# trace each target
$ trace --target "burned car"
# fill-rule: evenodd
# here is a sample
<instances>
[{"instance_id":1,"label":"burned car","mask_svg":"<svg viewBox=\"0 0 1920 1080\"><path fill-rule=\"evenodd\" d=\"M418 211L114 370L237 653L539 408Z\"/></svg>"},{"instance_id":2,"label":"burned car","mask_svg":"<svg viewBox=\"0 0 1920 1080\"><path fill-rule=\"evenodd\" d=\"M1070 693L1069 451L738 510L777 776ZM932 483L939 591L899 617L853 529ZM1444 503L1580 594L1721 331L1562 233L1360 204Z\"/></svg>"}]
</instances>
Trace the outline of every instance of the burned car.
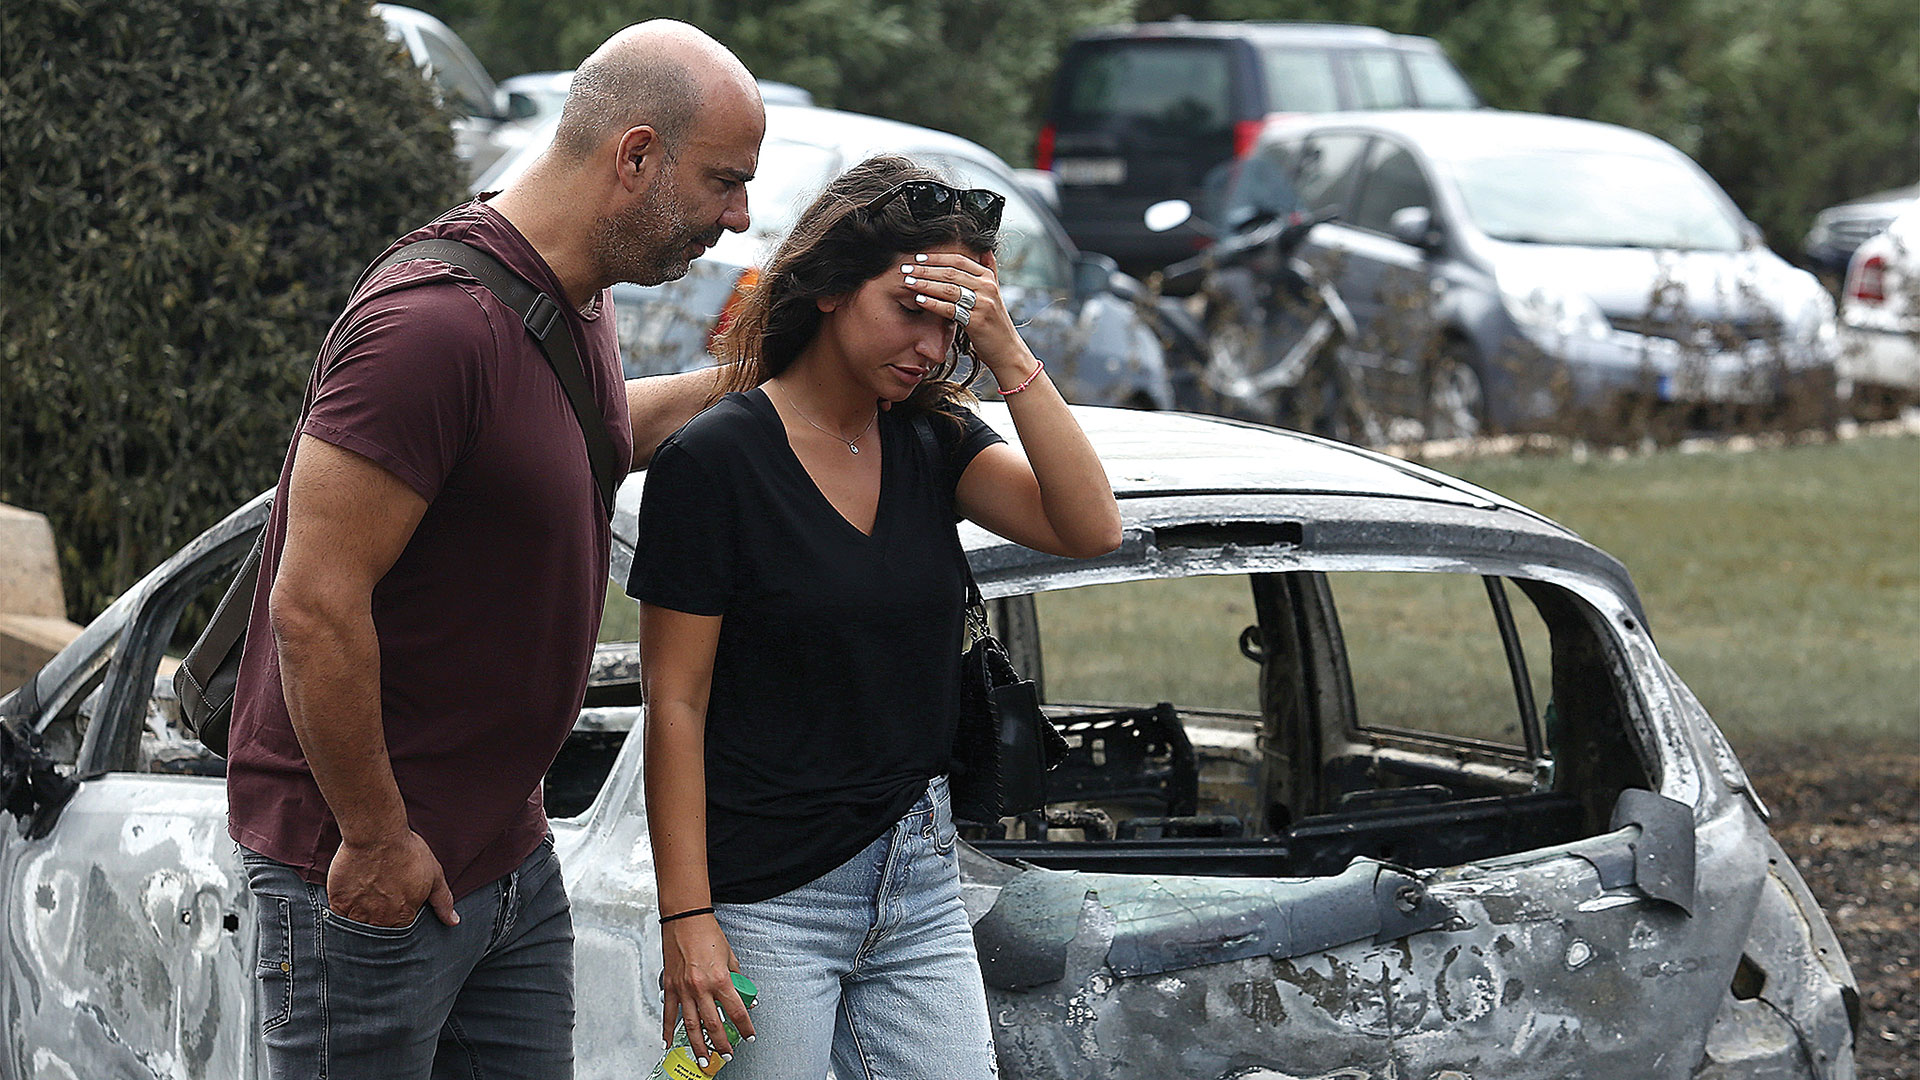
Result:
<instances>
[{"instance_id":1,"label":"burned car","mask_svg":"<svg viewBox=\"0 0 1920 1080\"><path fill-rule=\"evenodd\" d=\"M1011 1080L1328 1078L1851 1077L1859 1005L1852 975L1825 918L1766 827L1767 810L1716 727L1659 653L1628 573L1615 561L1554 523L1492 493L1375 453L1230 420L1087 407L1079 412L1119 495L1126 539L1113 554L1083 562L1046 557L966 527L966 546L1001 632L1071 744L1043 811L964 831L959 855L1004 1076ZM252 900L227 835L218 760L181 735L162 669L175 623L191 598L220 588L266 516L264 495L196 540L129 591L21 690L5 699L7 804L21 824L0 836L7 1032L0 1077L261 1077L251 982L258 968ZM642 787L638 658L631 643L604 641L575 733L547 777L547 803L575 905L581 1076L629 1076L657 1051L660 956ZM621 490L611 578L627 576L641 482ZM986 405L985 417L1011 438L1005 407ZM632 620L631 605L612 604L608 632Z\"/></svg>"}]
</instances>

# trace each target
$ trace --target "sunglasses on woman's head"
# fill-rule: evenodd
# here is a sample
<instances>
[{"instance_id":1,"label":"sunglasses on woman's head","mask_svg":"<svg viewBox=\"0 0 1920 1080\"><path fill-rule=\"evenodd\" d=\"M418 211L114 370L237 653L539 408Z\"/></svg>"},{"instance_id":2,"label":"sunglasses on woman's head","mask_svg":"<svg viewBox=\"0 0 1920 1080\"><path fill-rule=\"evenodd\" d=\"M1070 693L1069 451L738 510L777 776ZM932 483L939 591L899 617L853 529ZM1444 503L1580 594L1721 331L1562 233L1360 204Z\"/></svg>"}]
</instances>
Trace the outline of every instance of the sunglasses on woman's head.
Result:
<instances>
[{"instance_id":1,"label":"sunglasses on woman's head","mask_svg":"<svg viewBox=\"0 0 1920 1080\"><path fill-rule=\"evenodd\" d=\"M864 209L871 217L896 198L905 204L911 217L918 222L961 212L971 218L977 226L986 231L997 230L1006 200L1000 193L984 189L957 189L939 181L917 179L902 182L873 199Z\"/></svg>"}]
</instances>

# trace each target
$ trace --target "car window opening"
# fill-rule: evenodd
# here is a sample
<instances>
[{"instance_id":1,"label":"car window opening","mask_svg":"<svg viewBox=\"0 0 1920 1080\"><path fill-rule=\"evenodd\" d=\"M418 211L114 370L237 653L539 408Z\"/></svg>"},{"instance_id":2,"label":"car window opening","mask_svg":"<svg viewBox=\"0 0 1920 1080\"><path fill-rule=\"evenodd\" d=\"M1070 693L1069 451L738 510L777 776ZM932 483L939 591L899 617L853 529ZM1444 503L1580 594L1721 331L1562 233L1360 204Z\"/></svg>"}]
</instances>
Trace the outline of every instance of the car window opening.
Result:
<instances>
[{"instance_id":1,"label":"car window opening","mask_svg":"<svg viewBox=\"0 0 1920 1080\"><path fill-rule=\"evenodd\" d=\"M1557 586L1459 574L1305 571L1145 581L1061 591L999 603L1003 613L1033 607L1029 620L1009 619L1000 632L1042 682L1043 699L1074 750L1048 783L1059 795L1047 812L962 831L982 853L1054 869L1247 876L1328 876L1362 856L1415 868L1441 867L1555 845L1605 832L1619 791L1648 783L1626 736L1627 700L1618 687L1596 614ZM1022 621L1037 625L1044 650L1022 640Z\"/></svg>"}]
</instances>

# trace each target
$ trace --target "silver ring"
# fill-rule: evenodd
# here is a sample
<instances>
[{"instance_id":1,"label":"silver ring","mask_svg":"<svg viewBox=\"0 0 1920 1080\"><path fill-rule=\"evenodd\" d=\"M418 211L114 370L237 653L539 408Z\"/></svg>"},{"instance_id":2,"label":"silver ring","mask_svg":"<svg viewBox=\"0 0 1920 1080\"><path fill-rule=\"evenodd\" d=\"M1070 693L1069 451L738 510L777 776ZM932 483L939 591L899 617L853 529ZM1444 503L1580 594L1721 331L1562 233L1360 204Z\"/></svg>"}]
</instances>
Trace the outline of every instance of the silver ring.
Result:
<instances>
[{"instance_id":1,"label":"silver ring","mask_svg":"<svg viewBox=\"0 0 1920 1080\"><path fill-rule=\"evenodd\" d=\"M965 329L969 324L972 311L971 306L961 305L956 305L954 321L960 329Z\"/></svg>"},{"instance_id":2,"label":"silver ring","mask_svg":"<svg viewBox=\"0 0 1920 1080\"><path fill-rule=\"evenodd\" d=\"M959 286L960 295L955 307L969 312L973 309L977 301L977 293L964 286Z\"/></svg>"}]
</instances>

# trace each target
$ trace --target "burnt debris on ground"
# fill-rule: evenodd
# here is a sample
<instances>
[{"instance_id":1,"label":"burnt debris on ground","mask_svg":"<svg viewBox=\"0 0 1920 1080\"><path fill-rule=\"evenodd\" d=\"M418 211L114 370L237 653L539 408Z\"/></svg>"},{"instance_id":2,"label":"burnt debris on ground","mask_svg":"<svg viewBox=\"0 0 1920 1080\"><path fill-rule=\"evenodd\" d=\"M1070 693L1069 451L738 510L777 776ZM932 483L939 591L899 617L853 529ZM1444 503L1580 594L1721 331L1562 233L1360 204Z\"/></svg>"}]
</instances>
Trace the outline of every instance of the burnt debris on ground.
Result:
<instances>
[{"instance_id":1,"label":"burnt debris on ground","mask_svg":"<svg viewBox=\"0 0 1920 1080\"><path fill-rule=\"evenodd\" d=\"M1856 1048L1859 1080L1920 1080L1920 750L1888 751L1854 745L1826 746L1811 741L1798 745L1744 750L1742 755L1758 790L1774 812L1772 831L1794 860L1831 920L1859 981L1864 1017Z\"/></svg>"}]
</instances>

